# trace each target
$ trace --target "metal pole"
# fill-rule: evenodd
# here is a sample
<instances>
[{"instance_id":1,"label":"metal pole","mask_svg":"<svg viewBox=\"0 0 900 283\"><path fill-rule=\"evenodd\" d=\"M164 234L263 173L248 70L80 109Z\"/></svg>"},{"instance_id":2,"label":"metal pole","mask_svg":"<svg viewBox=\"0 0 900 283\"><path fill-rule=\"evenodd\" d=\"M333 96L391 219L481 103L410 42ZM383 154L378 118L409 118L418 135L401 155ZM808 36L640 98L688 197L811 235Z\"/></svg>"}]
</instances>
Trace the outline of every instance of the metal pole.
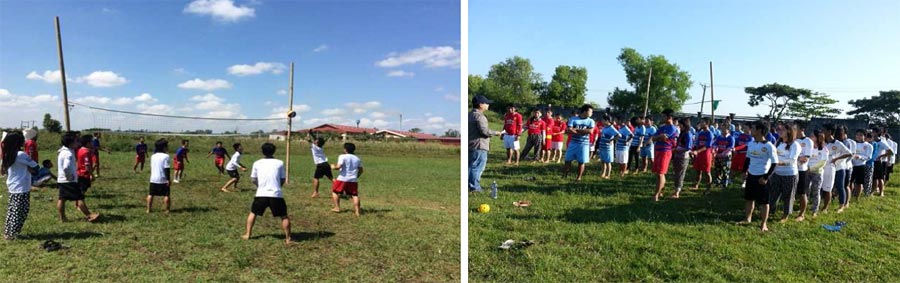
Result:
<instances>
[{"instance_id":1,"label":"metal pole","mask_svg":"<svg viewBox=\"0 0 900 283\"><path fill-rule=\"evenodd\" d=\"M286 171L285 178L285 183L287 184L289 180L290 172L290 152L291 144L292 122L292 118L289 114L288 121L288 129L286 137L286 150L285 167ZM294 64L292 61L291 65L290 76L290 82L289 105L289 109L288 113L291 113L293 108L294 78Z\"/></svg>"},{"instance_id":2,"label":"metal pole","mask_svg":"<svg viewBox=\"0 0 900 283\"><path fill-rule=\"evenodd\" d=\"M68 100L67 94L66 75L64 64L60 27L59 18L58 15L55 19L56 34L57 38L60 69L61 74L62 92L64 108L64 118L66 131L71 131Z\"/></svg>"}]
</instances>

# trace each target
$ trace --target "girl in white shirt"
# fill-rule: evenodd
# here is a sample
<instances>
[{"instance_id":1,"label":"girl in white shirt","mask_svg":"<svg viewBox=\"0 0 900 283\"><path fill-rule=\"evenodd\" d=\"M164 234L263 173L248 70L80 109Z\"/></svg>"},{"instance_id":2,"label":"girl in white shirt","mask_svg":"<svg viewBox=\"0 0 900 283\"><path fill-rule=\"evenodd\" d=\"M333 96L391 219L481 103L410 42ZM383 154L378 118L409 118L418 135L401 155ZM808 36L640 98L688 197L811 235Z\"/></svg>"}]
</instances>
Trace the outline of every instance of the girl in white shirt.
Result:
<instances>
[{"instance_id":1,"label":"girl in white shirt","mask_svg":"<svg viewBox=\"0 0 900 283\"><path fill-rule=\"evenodd\" d=\"M776 149L778 161L774 170L774 174L770 176L768 184L770 210L770 214L774 214L777 210L777 203L779 199L783 202L784 214L780 220L781 223L786 222L792 211L796 188L799 178L798 159L802 149L799 143L795 139L796 131L796 126L790 124L778 130L779 139L776 143Z\"/></svg>"},{"instance_id":2,"label":"girl in white shirt","mask_svg":"<svg viewBox=\"0 0 900 283\"><path fill-rule=\"evenodd\" d=\"M852 156L851 151L841 142L835 138L836 129L833 124L826 124L823 126L826 143L825 147L829 150L828 161L826 163L823 175L822 186L823 196L824 202L821 211L826 211L831 201L831 196L832 190L836 190L839 197L840 203L844 203L847 197L845 187L846 159ZM843 212L840 208L838 211Z\"/></svg>"},{"instance_id":3,"label":"girl in white shirt","mask_svg":"<svg viewBox=\"0 0 900 283\"><path fill-rule=\"evenodd\" d=\"M23 135L19 133L10 133L2 142L2 170L8 174L6 182L10 195L4 232L4 240L14 240L21 231L29 212L30 204L31 178L32 172L36 171L38 164L34 161L22 150L25 140Z\"/></svg>"},{"instance_id":4,"label":"girl in white shirt","mask_svg":"<svg viewBox=\"0 0 900 283\"><path fill-rule=\"evenodd\" d=\"M825 140L824 135L821 131L816 130L811 138L813 143L808 152L809 153L807 177L809 184L809 191L806 193L810 201L810 210L815 218L818 212L819 204L821 200L820 194L822 185L822 175L824 171L824 168L828 162L828 157L829 153L828 149L825 145ZM805 211L801 209L800 213L796 219L798 221L803 221Z\"/></svg>"}]
</instances>

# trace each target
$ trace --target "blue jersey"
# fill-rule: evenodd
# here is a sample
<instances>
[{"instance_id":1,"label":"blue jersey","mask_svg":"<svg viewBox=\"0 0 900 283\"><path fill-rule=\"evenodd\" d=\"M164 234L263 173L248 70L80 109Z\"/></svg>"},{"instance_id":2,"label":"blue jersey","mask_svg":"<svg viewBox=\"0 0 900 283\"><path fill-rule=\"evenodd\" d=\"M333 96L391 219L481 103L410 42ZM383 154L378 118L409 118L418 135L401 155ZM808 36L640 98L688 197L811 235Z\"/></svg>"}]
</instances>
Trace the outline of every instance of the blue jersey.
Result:
<instances>
[{"instance_id":1,"label":"blue jersey","mask_svg":"<svg viewBox=\"0 0 900 283\"><path fill-rule=\"evenodd\" d=\"M766 136L766 140L773 144L778 140L778 138L777 134L769 133Z\"/></svg>"},{"instance_id":2,"label":"blue jersey","mask_svg":"<svg viewBox=\"0 0 900 283\"><path fill-rule=\"evenodd\" d=\"M728 135L730 136L720 136L715 139L715 145L717 149L721 152L728 150L733 149L735 145L735 139L733 135Z\"/></svg>"},{"instance_id":3,"label":"blue jersey","mask_svg":"<svg viewBox=\"0 0 900 283\"><path fill-rule=\"evenodd\" d=\"M629 144L629 140L633 138L634 136L629 127L622 125L624 126L621 126L618 132L619 132L620 136L615 147L617 151L626 150Z\"/></svg>"},{"instance_id":4,"label":"blue jersey","mask_svg":"<svg viewBox=\"0 0 900 283\"><path fill-rule=\"evenodd\" d=\"M658 129L654 126L648 126L650 127L646 127L644 133L644 139L645 143L651 140L651 138L657 134ZM649 145L645 147L650 147L650 145Z\"/></svg>"},{"instance_id":5,"label":"blue jersey","mask_svg":"<svg viewBox=\"0 0 900 283\"><path fill-rule=\"evenodd\" d=\"M695 149L699 149L701 147L709 147L712 145L714 137L713 136L712 132L706 130L703 130L699 131L698 136L696 140Z\"/></svg>"},{"instance_id":6,"label":"blue jersey","mask_svg":"<svg viewBox=\"0 0 900 283\"><path fill-rule=\"evenodd\" d=\"M576 130L583 129L587 129L589 130L595 128L595 121L589 117L587 118L583 118L576 116L569 119L567 124L567 128ZM568 144L590 145L590 134L572 134Z\"/></svg>"},{"instance_id":7,"label":"blue jersey","mask_svg":"<svg viewBox=\"0 0 900 283\"><path fill-rule=\"evenodd\" d=\"M137 155L143 156L147 153L148 145L144 143L140 143L135 146L135 150Z\"/></svg>"},{"instance_id":8,"label":"blue jersey","mask_svg":"<svg viewBox=\"0 0 900 283\"><path fill-rule=\"evenodd\" d=\"M672 150L676 143L678 130L675 126L670 124L662 125L658 130L654 132L657 136L661 134L665 135L665 140L655 142L655 146L654 147L655 151L663 152L667 152Z\"/></svg>"},{"instance_id":9,"label":"blue jersey","mask_svg":"<svg viewBox=\"0 0 900 283\"><path fill-rule=\"evenodd\" d=\"M603 128L600 134L600 137L598 143L599 148L604 151L612 149L612 143L615 138L620 134L613 126L610 125Z\"/></svg>"},{"instance_id":10,"label":"blue jersey","mask_svg":"<svg viewBox=\"0 0 900 283\"><path fill-rule=\"evenodd\" d=\"M683 150L687 150L692 148L693 146L694 141L694 137L692 133L688 132L686 133L680 133L677 143L677 148Z\"/></svg>"},{"instance_id":11,"label":"blue jersey","mask_svg":"<svg viewBox=\"0 0 900 283\"><path fill-rule=\"evenodd\" d=\"M211 151L215 156L219 157L223 157L227 154L227 150L223 147L215 147L211 149Z\"/></svg>"},{"instance_id":12,"label":"blue jersey","mask_svg":"<svg viewBox=\"0 0 900 283\"><path fill-rule=\"evenodd\" d=\"M175 155L175 159L180 162L182 162L187 153L187 149L183 147L181 147L177 149Z\"/></svg>"},{"instance_id":13,"label":"blue jersey","mask_svg":"<svg viewBox=\"0 0 900 283\"><path fill-rule=\"evenodd\" d=\"M644 136L645 126L641 125L636 127L633 134L634 136L631 143L631 146L640 146L641 141L640 137ZM644 139L646 142L646 137Z\"/></svg>"}]
</instances>

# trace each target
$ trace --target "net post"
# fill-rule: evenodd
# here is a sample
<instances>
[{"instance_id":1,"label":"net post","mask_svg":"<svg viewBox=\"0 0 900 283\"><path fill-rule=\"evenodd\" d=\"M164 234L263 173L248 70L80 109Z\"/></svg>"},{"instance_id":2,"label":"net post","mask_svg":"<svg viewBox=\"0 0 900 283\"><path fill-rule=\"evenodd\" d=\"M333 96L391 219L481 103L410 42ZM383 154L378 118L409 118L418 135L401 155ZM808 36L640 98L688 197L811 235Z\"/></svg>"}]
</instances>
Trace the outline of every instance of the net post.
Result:
<instances>
[{"instance_id":1,"label":"net post","mask_svg":"<svg viewBox=\"0 0 900 283\"><path fill-rule=\"evenodd\" d=\"M60 68L62 89L62 93L64 108L64 118L66 130L67 132L71 130L69 114L69 109L67 93L66 76L64 65L63 54L61 39L61 34L60 27L59 18L57 15L55 18L55 25L57 41L58 52Z\"/></svg>"},{"instance_id":2,"label":"net post","mask_svg":"<svg viewBox=\"0 0 900 283\"><path fill-rule=\"evenodd\" d=\"M288 130L286 136L286 156L285 160L286 168L285 181L286 185L289 181L290 171L290 151L292 128L292 119L291 115L288 115ZM291 62L290 78L289 93L289 102L288 113L291 113L293 110L293 102L294 68L294 64L295 63Z\"/></svg>"}]
</instances>

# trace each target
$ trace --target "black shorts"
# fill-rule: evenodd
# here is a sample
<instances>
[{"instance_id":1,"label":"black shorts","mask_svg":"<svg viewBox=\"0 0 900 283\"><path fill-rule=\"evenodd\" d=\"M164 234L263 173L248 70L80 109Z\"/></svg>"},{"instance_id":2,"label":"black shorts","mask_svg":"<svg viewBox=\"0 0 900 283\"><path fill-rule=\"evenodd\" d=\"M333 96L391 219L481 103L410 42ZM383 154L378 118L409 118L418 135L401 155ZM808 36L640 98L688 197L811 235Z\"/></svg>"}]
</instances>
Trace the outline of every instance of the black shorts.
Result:
<instances>
[{"instance_id":1,"label":"black shorts","mask_svg":"<svg viewBox=\"0 0 900 283\"><path fill-rule=\"evenodd\" d=\"M796 190L795 189L797 195L804 195L808 194L810 186L808 175L808 171L799 171L798 174L798 181L797 185Z\"/></svg>"},{"instance_id":2,"label":"black shorts","mask_svg":"<svg viewBox=\"0 0 900 283\"><path fill-rule=\"evenodd\" d=\"M874 162L874 168L873 179L883 179L885 178L886 170L886 162L879 161L875 161L877 162Z\"/></svg>"},{"instance_id":3,"label":"black shorts","mask_svg":"<svg viewBox=\"0 0 900 283\"><path fill-rule=\"evenodd\" d=\"M264 215L266 208L269 208L275 217L287 217L287 211L286 204L283 198L267 197L255 197L251 207L251 212L256 215L260 216Z\"/></svg>"},{"instance_id":4,"label":"black shorts","mask_svg":"<svg viewBox=\"0 0 900 283\"><path fill-rule=\"evenodd\" d=\"M231 178L240 179L240 175L238 171L236 170L226 170L227 173Z\"/></svg>"},{"instance_id":5,"label":"black shorts","mask_svg":"<svg viewBox=\"0 0 900 283\"><path fill-rule=\"evenodd\" d=\"M86 193L88 189L92 186L92 182L91 180L87 178L83 178L79 177L78 182L78 184L82 191L82 193Z\"/></svg>"},{"instance_id":6,"label":"black shorts","mask_svg":"<svg viewBox=\"0 0 900 283\"><path fill-rule=\"evenodd\" d=\"M885 182L887 182L890 180L890 176L893 172L893 164L889 164L888 166L887 164L887 169L885 173Z\"/></svg>"},{"instance_id":7,"label":"black shorts","mask_svg":"<svg viewBox=\"0 0 900 283\"><path fill-rule=\"evenodd\" d=\"M854 166L852 169L851 175L852 184L859 185L864 185L865 179L866 181L865 175L866 167L865 165L862 165L858 166Z\"/></svg>"},{"instance_id":8,"label":"black shorts","mask_svg":"<svg viewBox=\"0 0 900 283\"><path fill-rule=\"evenodd\" d=\"M153 196L169 196L170 194L170 187L166 184L162 184L150 183L148 195Z\"/></svg>"},{"instance_id":9,"label":"black shorts","mask_svg":"<svg viewBox=\"0 0 900 283\"><path fill-rule=\"evenodd\" d=\"M333 179L333 177L330 165L326 162L316 164L316 169L314 175L314 179L318 179L324 177L322 176L326 176L330 179Z\"/></svg>"},{"instance_id":10,"label":"black shorts","mask_svg":"<svg viewBox=\"0 0 900 283\"><path fill-rule=\"evenodd\" d=\"M66 183L58 183L59 193L58 199L62 200L84 200L84 192L80 187L79 183L75 182L70 182Z\"/></svg>"},{"instance_id":11,"label":"black shorts","mask_svg":"<svg viewBox=\"0 0 900 283\"><path fill-rule=\"evenodd\" d=\"M757 175L748 175L745 190L744 199L750 201L754 201L756 205L764 205L769 204L768 195L769 197L767 186L759 183L759 179L765 176Z\"/></svg>"}]
</instances>

